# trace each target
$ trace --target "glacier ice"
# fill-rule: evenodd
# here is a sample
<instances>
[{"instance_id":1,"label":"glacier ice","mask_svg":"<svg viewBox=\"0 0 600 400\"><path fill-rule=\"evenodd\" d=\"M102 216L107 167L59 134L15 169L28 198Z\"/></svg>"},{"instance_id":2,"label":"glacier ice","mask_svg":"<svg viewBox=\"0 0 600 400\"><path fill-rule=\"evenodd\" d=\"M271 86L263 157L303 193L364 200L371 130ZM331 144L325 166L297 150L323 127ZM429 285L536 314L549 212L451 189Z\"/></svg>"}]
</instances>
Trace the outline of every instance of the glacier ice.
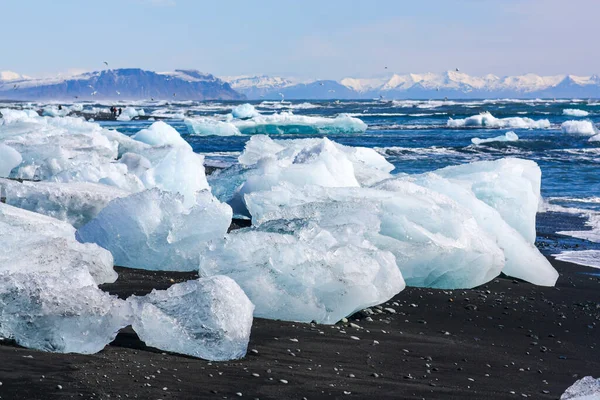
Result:
<instances>
[{"instance_id":1,"label":"glacier ice","mask_svg":"<svg viewBox=\"0 0 600 400\"><path fill-rule=\"evenodd\" d=\"M493 161L482 161L439 169L433 172L439 175L472 190L476 197L497 210L506 222L515 229L530 243L534 244L536 236L536 216L541 197L540 191L541 183L541 170L534 161L512 158L504 158Z\"/></svg>"},{"instance_id":2,"label":"glacier ice","mask_svg":"<svg viewBox=\"0 0 600 400\"><path fill-rule=\"evenodd\" d=\"M117 274L113 268L113 257L109 252L94 244L83 244L75 240L75 229L69 224L47 216L0 203L0 246L3 250L0 254L0 270L11 272L50 272L64 268L86 268L97 284L113 282L117 279Z\"/></svg>"},{"instance_id":3,"label":"glacier ice","mask_svg":"<svg viewBox=\"0 0 600 400\"><path fill-rule=\"evenodd\" d=\"M232 115L234 118L243 119L251 118L260 115L256 109L250 104L246 103L235 107L232 110Z\"/></svg>"},{"instance_id":4,"label":"glacier ice","mask_svg":"<svg viewBox=\"0 0 600 400\"><path fill-rule=\"evenodd\" d=\"M142 109L136 110L135 108L131 107L126 107L126 108L122 110L122 114L117 117L117 120L122 121L129 121L133 119L134 118L141 116L145 116L145 111Z\"/></svg>"},{"instance_id":5,"label":"glacier ice","mask_svg":"<svg viewBox=\"0 0 600 400\"><path fill-rule=\"evenodd\" d=\"M20 346L51 352L92 354L101 350L116 337L119 330L129 324L129 313L123 301L100 290L86 269L81 267L73 266L66 268L60 267L58 257L56 269L44 273L28 270L13 272L0 269L0 337L16 340Z\"/></svg>"},{"instance_id":6,"label":"glacier ice","mask_svg":"<svg viewBox=\"0 0 600 400\"><path fill-rule=\"evenodd\" d=\"M130 194L129 192L110 186L85 182L21 182L0 178L0 190L3 190L6 204L49 216L69 223L77 228L90 221L112 200L118 197L124 197Z\"/></svg>"},{"instance_id":7,"label":"glacier ice","mask_svg":"<svg viewBox=\"0 0 600 400\"><path fill-rule=\"evenodd\" d=\"M343 114L333 118L297 115L287 111L269 115L258 114L250 118L242 119L231 119L224 121L212 118L205 117L189 118L184 121L190 134L203 135L218 135L223 136L243 134L247 135L262 134L274 135L287 134L324 134L347 133L364 133L368 126L360 119Z\"/></svg>"},{"instance_id":8,"label":"glacier ice","mask_svg":"<svg viewBox=\"0 0 600 400\"><path fill-rule=\"evenodd\" d=\"M199 253L204 247L213 242L222 240L231 222L232 216L231 208L215 199L208 191L197 192L193 206L185 206L183 197L177 193L165 192L155 188L113 200L90 222L78 229L76 236L82 243L95 243L111 252L117 265L126 267L153 270L189 271L197 270Z\"/></svg>"},{"instance_id":9,"label":"glacier ice","mask_svg":"<svg viewBox=\"0 0 600 400\"><path fill-rule=\"evenodd\" d=\"M0 177L8 177L13 169L19 165L22 161L21 154L11 147L4 144L0 143Z\"/></svg>"},{"instance_id":10,"label":"glacier ice","mask_svg":"<svg viewBox=\"0 0 600 400\"><path fill-rule=\"evenodd\" d=\"M348 224L323 228L314 223L301 221L284 221L278 220L257 228L237 230L228 235L226 241L218 243L202 253L200 267L200 276L226 275L237 282L255 305L255 316L275 319L332 324L356 311L388 300L404 288L404 282L391 253L377 249L365 239L361 232L360 224Z\"/></svg>"},{"instance_id":11,"label":"glacier ice","mask_svg":"<svg viewBox=\"0 0 600 400\"><path fill-rule=\"evenodd\" d=\"M585 111L586 110L574 109L563 109L563 115L569 116L580 117L584 117L589 115L589 112Z\"/></svg>"},{"instance_id":12,"label":"glacier ice","mask_svg":"<svg viewBox=\"0 0 600 400\"><path fill-rule=\"evenodd\" d=\"M487 143L500 142L507 142L518 141L518 138L519 139L517 134L511 131L509 131L504 135L491 138L483 138L485 139L477 138L472 138L471 141L473 144L478 145Z\"/></svg>"},{"instance_id":13,"label":"glacier ice","mask_svg":"<svg viewBox=\"0 0 600 400\"><path fill-rule=\"evenodd\" d=\"M163 159L151 168L144 172L141 178L144 183L146 188L152 188L156 187L162 190L178 193L184 196L186 204L192 204L194 200L196 192L209 188L203 163L204 157L184 147L176 147L169 151Z\"/></svg>"},{"instance_id":14,"label":"glacier ice","mask_svg":"<svg viewBox=\"0 0 600 400\"><path fill-rule=\"evenodd\" d=\"M587 376L583 378L578 380L572 385L561 395L560 400L596 400L600 398L600 378L596 379L591 376Z\"/></svg>"},{"instance_id":15,"label":"glacier ice","mask_svg":"<svg viewBox=\"0 0 600 400\"><path fill-rule=\"evenodd\" d=\"M183 147L191 149L191 147L180 135L173 127L162 121L158 121L153 123L150 127L140 130L139 132L132 136L132 139L143 142L150 145L155 146L169 145Z\"/></svg>"},{"instance_id":16,"label":"glacier ice","mask_svg":"<svg viewBox=\"0 0 600 400\"><path fill-rule=\"evenodd\" d=\"M155 290L143 297L132 296L126 300L131 306L133 317L132 327L141 339L148 345L164 350L216 361L221 361L241 358L246 354L253 318L254 307L242 289L231 279L224 276L214 276L176 284L165 290Z\"/></svg>"},{"instance_id":17,"label":"glacier ice","mask_svg":"<svg viewBox=\"0 0 600 400\"><path fill-rule=\"evenodd\" d=\"M465 119L454 119L450 118L447 123L447 126L452 128L475 127L498 128L529 129L541 129L550 127L550 123L548 119L536 120L538 121L528 118L515 117L503 118L497 118L487 111L480 114L468 117Z\"/></svg>"},{"instance_id":18,"label":"glacier ice","mask_svg":"<svg viewBox=\"0 0 600 400\"><path fill-rule=\"evenodd\" d=\"M341 114L334 118L319 117L313 116L295 115L290 112L283 112L270 115L261 115L245 120L233 121L234 125L239 129L242 134L321 134L350 133L362 133L366 131L367 125L359 119L345 114Z\"/></svg>"},{"instance_id":19,"label":"glacier ice","mask_svg":"<svg viewBox=\"0 0 600 400\"><path fill-rule=\"evenodd\" d=\"M315 186L295 187L291 185L281 185L268 191L246 194L246 203L253 219L253 224L260 225L272 220L281 219L289 220L300 219L312 220L320 224L329 224L337 220L352 219L372 227L366 229L369 240L379 249L391 251L406 283L411 286L420 286L444 288L469 288L485 283L497 276L504 266L504 256L493 239L479 226L468 209L458 204L448 197L410 182L392 179L377 184L374 188L324 188ZM342 215L331 210L343 208Z\"/></svg>"},{"instance_id":20,"label":"glacier ice","mask_svg":"<svg viewBox=\"0 0 600 400\"><path fill-rule=\"evenodd\" d=\"M184 123L187 127L188 133L192 135L209 136L213 135L218 136L230 136L241 135L241 133L237 127L230 122L221 121L206 117L197 117L195 118L188 118L184 119Z\"/></svg>"},{"instance_id":21,"label":"glacier ice","mask_svg":"<svg viewBox=\"0 0 600 400\"><path fill-rule=\"evenodd\" d=\"M562 132L567 134L590 135L594 135L598 133L594 125L591 121L567 121L561 124L561 128Z\"/></svg>"}]
</instances>

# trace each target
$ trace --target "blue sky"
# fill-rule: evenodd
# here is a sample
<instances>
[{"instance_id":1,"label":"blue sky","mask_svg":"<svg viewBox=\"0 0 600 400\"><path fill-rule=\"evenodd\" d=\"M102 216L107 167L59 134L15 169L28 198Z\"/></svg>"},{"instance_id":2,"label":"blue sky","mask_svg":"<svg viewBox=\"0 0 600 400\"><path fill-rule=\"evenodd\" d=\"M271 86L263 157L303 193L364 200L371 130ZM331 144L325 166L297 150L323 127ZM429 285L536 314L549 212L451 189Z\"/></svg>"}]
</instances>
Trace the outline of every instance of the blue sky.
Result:
<instances>
[{"instance_id":1,"label":"blue sky","mask_svg":"<svg viewBox=\"0 0 600 400\"><path fill-rule=\"evenodd\" d=\"M389 0L355 1L321 0L285 1L277 0L237 1L151 0L111 0L95 1L73 0L2 0L0 31L2 42L0 69L36 76L103 68L103 61L108 61L111 68L136 67L160 71L178 68L192 68L219 75L264 74L327 79L337 79L348 76L371 77L393 72L439 72L458 67L463 71L475 75L488 74L507 75L527 73L554 74L568 73L586 75L600 72L600 54L597 50L597 20L600 13L600 1L596 0Z\"/></svg>"}]
</instances>

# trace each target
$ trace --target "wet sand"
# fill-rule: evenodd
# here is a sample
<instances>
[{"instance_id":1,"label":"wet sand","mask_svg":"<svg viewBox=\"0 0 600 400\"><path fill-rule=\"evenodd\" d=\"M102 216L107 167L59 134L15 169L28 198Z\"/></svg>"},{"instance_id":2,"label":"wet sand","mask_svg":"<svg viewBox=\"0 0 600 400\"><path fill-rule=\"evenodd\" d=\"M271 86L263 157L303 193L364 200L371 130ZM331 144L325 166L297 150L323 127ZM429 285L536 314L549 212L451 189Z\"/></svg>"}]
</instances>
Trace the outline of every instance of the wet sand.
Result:
<instances>
[{"instance_id":1,"label":"wet sand","mask_svg":"<svg viewBox=\"0 0 600 400\"><path fill-rule=\"evenodd\" d=\"M600 376L600 277L588 274L600 271L550 259L561 275L555 288L543 288L502 276L477 289L448 291L428 289L408 288L383 306L371 308L372 314L362 312L335 326L317 325L255 319L247 357L241 360L215 363L147 348L130 329L125 329L110 346L96 355L53 354L20 348L10 344L0 345L0 399L109 399L119 398L156 399L304 399L338 398L385 399L555 399L577 379L587 375ZM149 292L154 287L163 289L175 282L193 278L195 274L154 272L119 269L120 280L103 288L122 297Z\"/></svg>"}]
</instances>

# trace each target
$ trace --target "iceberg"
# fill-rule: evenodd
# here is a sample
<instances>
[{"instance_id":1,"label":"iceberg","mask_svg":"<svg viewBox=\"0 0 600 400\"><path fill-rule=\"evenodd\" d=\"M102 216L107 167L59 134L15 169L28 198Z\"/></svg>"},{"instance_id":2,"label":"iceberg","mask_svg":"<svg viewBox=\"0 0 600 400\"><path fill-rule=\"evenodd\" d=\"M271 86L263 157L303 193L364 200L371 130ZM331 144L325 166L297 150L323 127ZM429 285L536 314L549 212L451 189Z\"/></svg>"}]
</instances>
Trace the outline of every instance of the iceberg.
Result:
<instances>
[{"instance_id":1,"label":"iceberg","mask_svg":"<svg viewBox=\"0 0 600 400\"><path fill-rule=\"evenodd\" d=\"M355 229L348 225L324 229L313 223L296 220L292 221L274 221L259 228L237 230L228 235L226 241L221 242L202 253L200 267L200 276L226 275L237 282L255 305L255 316L275 319L332 324L349 315L364 308L385 302L403 289L405 285L391 253L377 249L364 238L360 231L360 226L355 223Z\"/></svg>"},{"instance_id":2,"label":"iceberg","mask_svg":"<svg viewBox=\"0 0 600 400\"><path fill-rule=\"evenodd\" d=\"M518 135L511 131L509 131L504 135L491 138L487 138L483 139L479 138L472 138L471 141L474 145L478 145L487 143L498 142L508 142L517 141L519 140Z\"/></svg>"},{"instance_id":3,"label":"iceberg","mask_svg":"<svg viewBox=\"0 0 600 400\"><path fill-rule=\"evenodd\" d=\"M594 125L591 121L567 121L561 124L561 128L562 132L567 134L588 135L594 135L598 133Z\"/></svg>"},{"instance_id":4,"label":"iceberg","mask_svg":"<svg viewBox=\"0 0 600 400\"><path fill-rule=\"evenodd\" d=\"M600 134L597 134L593 136L589 139L590 142L599 141L600 141Z\"/></svg>"},{"instance_id":5,"label":"iceberg","mask_svg":"<svg viewBox=\"0 0 600 400\"><path fill-rule=\"evenodd\" d=\"M43 273L33 270L18 272L9 272L0 268L0 337L15 340L17 344L29 348L51 352L92 354L100 351L115 338L119 330L129 324L129 313L123 301L100 290L86 269L72 266L67 268L61 268Z\"/></svg>"},{"instance_id":6,"label":"iceberg","mask_svg":"<svg viewBox=\"0 0 600 400\"><path fill-rule=\"evenodd\" d=\"M145 143L152 146L158 146L171 145L175 147L184 147L192 150L191 146L183 139L176 129L162 121L158 121L153 123L149 128L143 129L131 137L133 139Z\"/></svg>"},{"instance_id":7,"label":"iceberg","mask_svg":"<svg viewBox=\"0 0 600 400\"><path fill-rule=\"evenodd\" d=\"M3 250L0 254L0 271L7 271L11 273L23 272L48 273L62 269L69 269L82 268L87 270L97 284L116 282L117 274L113 268L113 258L109 252L93 244L81 244L75 238L75 229L69 224L44 215L35 213L0 203L0 246Z\"/></svg>"},{"instance_id":8,"label":"iceberg","mask_svg":"<svg viewBox=\"0 0 600 400\"><path fill-rule=\"evenodd\" d=\"M259 115L249 119L233 121L232 123L237 127L242 134L267 134L271 135L288 134L342 134L363 133L367 130L367 125L359 119L345 114L341 114L334 118L330 118L310 116L296 115L290 112L283 112L270 115Z\"/></svg>"},{"instance_id":9,"label":"iceberg","mask_svg":"<svg viewBox=\"0 0 600 400\"><path fill-rule=\"evenodd\" d=\"M96 217L87 224L78 229L76 236L81 243L95 243L111 252L117 265L148 270L191 271L198 269L198 260L200 251L208 245L223 239L231 223L232 212L229 206L218 201L207 191L197 192L193 206L185 206L183 197L177 193L165 192L155 188L111 201Z\"/></svg>"},{"instance_id":10,"label":"iceberg","mask_svg":"<svg viewBox=\"0 0 600 400\"><path fill-rule=\"evenodd\" d=\"M548 119L536 120L538 121L529 118L513 117L498 119L488 112L483 112L483 113L469 117L465 119L454 119L450 118L447 123L447 126L451 128L477 127L494 128L530 129L542 129L551 127Z\"/></svg>"},{"instance_id":11,"label":"iceberg","mask_svg":"<svg viewBox=\"0 0 600 400\"><path fill-rule=\"evenodd\" d=\"M589 112L583 110L575 109L564 109L563 111L563 115L569 116L580 117L584 117L589 115Z\"/></svg>"},{"instance_id":12,"label":"iceberg","mask_svg":"<svg viewBox=\"0 0 600 400\"><path fill-rule=\"evenodd\" d=\"M14 168L21 164L22 160L21 154L11 147L0 143L0 177L8 177Z\"/></svg>"},{"instance_id":13,"label":"iceberg","mask_svg":"<svg viewBox=\"0 0 600 400\"><path fill-rule=\"evenodd\" d=\"M141 297L133 296L127 299L133 313L132 327L138 335L147 345L164 350L215 361L222 361L241 358L246 354L253 318L254 306L239 286L232 279L222 276L215 276L176 284L165 290L154 290L148 295Z\"/></svg>"},{"instance_id":14,"label":"iceberg","mask_svg":"<svg viewBox=\"0 0 600 400\"><path fill-rule=\"evenodd\" d=\"M578 380L572 385L561 395L560 400L597 400L600 396L600 379L595 379L591 376L587 376L583 378Z\"/></svg>"},{"instance_id":15,"label":"iceberg","mask_svg":"<svg viewBox=\"0 0 600 400\"><path fill-rule=\"evenodd\" d=\"M68 223L78 228L91 220L111 201L115 198L129 196L129 192L114 187L98 184L83 182L70 182L66 183L48 182L21 182L0 178L0 189L3 193L6 204L49 216Z\"/></svg>"},{"instance_id":16,"label":"iceberg","mask_svg":"<svg viewBox=\"0 0 600 400\"><path fill-rule=\"evenodd\" d=\"M241 133L237 127L230 122L226 122L206 117L199 117L195 118L185 118L184 122L190 135L209 136L213 135L216 136L230 136L241 135Z\"/></svg>"},{"instance_id":17,"label":"iceberg","mask_svg":"<svg viewBox=\"0 0 600 400\"><path fill-rule=\"evenodd\" d=\"M232 110L232 114L233 118L243 119L252 118L260 115L258 111L250 104L246 103L235 107Z\"/></svg>"}]
</instances>

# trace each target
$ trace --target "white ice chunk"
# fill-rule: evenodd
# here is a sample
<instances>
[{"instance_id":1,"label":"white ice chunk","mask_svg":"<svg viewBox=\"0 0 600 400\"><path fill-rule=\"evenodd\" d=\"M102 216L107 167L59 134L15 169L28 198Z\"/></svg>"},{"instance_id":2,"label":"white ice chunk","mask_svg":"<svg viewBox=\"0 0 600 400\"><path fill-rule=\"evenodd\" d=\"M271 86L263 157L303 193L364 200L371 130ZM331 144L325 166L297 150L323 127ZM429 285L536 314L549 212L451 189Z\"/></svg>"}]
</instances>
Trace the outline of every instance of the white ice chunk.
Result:
<instances>
[{"instance_id":1,"label":"white ice chunk","mask_svg":"<svg viewBox=\"0 0 600 400\"><path fill-rule=\"evenodd\" d=\"M69 223L77 228L90 221L112 200L118 197L129 196L129 192L110 186L81 182L60 183L52 182L19 182L0 178L0 192L3 188L6 204L49 216Z\"/></svg>"},{"instance_id":2,"label":"white ice chunk","mask_svg":"<svg viewBox=\"0 0 600 400\"><path fill-rule=\"evenodd\" d=\"M567 121L561 124L561 128L563 133L569 134L586 135L594 135L598 133L594 125L591 121Z\"/></svg>"},{"instance_id":3,"label":"white ice chunk","mask_svg":"<svg viewBox=\"0 0 600 400\"><path fill-rule=\"evenodd\" d=\"M577 117L584 117L589 115L589 112L583 110L575 109L564 109L563 111L563 115Z\"/></svg>"},{"instance_id":4,"label":"white ice chunk","mask_svg":"<svg viewBox=\"0 0 600 400\"><path fill-rule=\"evenodd\" d=\"M260 225L269 221L279 219L291 220L295 219L316 221L321 225L328 226L339 220L352 220L366 228L368 238L380 249L390 251L395 255L396 263L408 285L444 288L469 288L483 284L497 276L504 266L504 256L495 242L477 223L470 211L446 196L412 183L398 180L389 180L376 185L378 189L356 188L325 188L314 186L297 187L282 184L269 190L245 195L245 200L255 225Z\"/></svg>"},{"instance_id":5,"label":"white ice chunk","mask_svg":"<svg viewBox=\"0 0 600 400\"><path fill-rule=\"evenodd\" d=\"M232 216L231 208L227 205L219 202L207 191L198 192L195 202L191 208L184 205L182 197L178 194L152 189L123 198L115 199L100 212L97 217L77 231L77 238L82 242L95 243L108 250L113 254L116 265L127 267L154 270L189 271L198 269L198 254L203 247L215 241L222 240L230 225Z\"/></svg>"},{"instance_id":6,"label":"white ice chunk","mask_svg":"<svg viewBox=\"0 0 600 400\"><path fill-rule=\"evenodd\" d=\"M250 104L246 103L235 107L232 110L232 115L234 118L243 119L251 118L260 115L258 111Z\"/></svg>"},{"instance_id":7,"label":"white ice chunk","mask_svg":"<svg viewBox=\"0 0 600 400\"><path fill-rule=\"evenodd\" d=\"M195 118L185 118L184 123L188 129L188 133L192 135L209 136L213 135L218 136L228 136L241 135L241 133L237 127L231 123L217 120L205 117L199 117Z\"/></svg>"},{"instance_id":8,"label":"white ice chunk","mask_svg":"<svg viewBox=\"0 0 600 400\"><path fill-rule=\"evenodd\" d=\"M0 253L0 271L21 272L49 273L63 269L72 268L86 268L97 284L113 282L117 279L117 274L113 268L113 257L109 252L94 244L83 244L75 241L75 229L67 223L39 214L0 203L0 248L4 249Z\"/></svg>"},{"instance_id":9,"label":"white ice chunk","mask_svg":"<svg viewBox=\"0 0 600 400\"><path fill-rule=\"evenodd\" d=\"M184 140L176 129L162 121L158 121L153 123L150 127L141 130L131 138L153 146L170 145L177 147L184 147L191 150L191 146Z\"/></svg>"},{"instance_id":10,"label":"white ice chunk","mask_svg":"<svg viewBox=\"0 0 600 400\"><path fill-rule=\"evenodd\" d=\"M536 236L536 216L541 197L540 193L541 181L541 170L534 161L512 158L505 158L493 161L480 161L462 165L447 167L434 172L439 175L472 190L476 197L497 210L505 221L519 232L530 243L534 244Z\"/></svg>"},{"instance_id":11,"label":"white ice chunk","mask_svg":"<svg viewBox=\"0 0 600 400\"><path fill-rule=\"evenodd\" d=\"M231 279L224 276L215 276L176 284L165 290L159 291L155 290L143 297L132 296L127 301L131 304L134 316L132 327L147 345L163 350L174 352L216 361L222 361L241 358L246 354L253 318L254 306L240 287Z\"/></svg>"},{"instance_id":12,"label":"white ice chunk","mask_svg":"<svg viewBox=\"0 0 600 400\"><path fill-rule=\"evenodd\" d=\"M596 400L600 399L600 378L596 379L591 376L587 376L583 378L578 380L572 385L561 395L560 400Z\"/></svg>"},{"instance_id":13,"label":"white ice chunk","mask_svg":"<svg viewBox=\"0 0 600 400\"><path fill-rule=\"evenodd\" d=\"M505 265L502 272L508 275L542 286L554 286L559 274L533 244L525 240L522 235L509 225L495 209L477 198L471 190L441 177L434 172L418 176L405 178L411 181L448 196L471 211L481 228L495 240L504 253L505 259Z\"/></svg>"},{"instance_id":14,"label":"white ice chunk","mask_svg":"<svg viewBox=\"0 0 600 400\"><path fill-rule=\"evenodd\" d=\"M224 243L212 247L205 252L201 261L200 272L202 276L227 275L236 281L256 306L255 316L266 318L332 324L344 317L364 308L385 302L404 288L404 282L391 253L379 250L367 241L359 231L359 225L354 229L348 226L340 226L337 233L332 233L334 228L324 229L313 223L275 221L270 227L263 226L258 230L245 229L232 232Z\"/></svg>"},{"instance_id":15,"label":"white ice chunk","mask_svg":"<svg viewBox=\"0 0 600 400\"><path fill-rule=\"evenodd\" d=\"M19 165L22 161L21 154L11 147L0 143L0 177L8 177L13 169Z\"/></svg>"},{"instance_id":16,"label":"white ice chunk","mask_svg":"<svg viewBox=\"0 0 600 400\"><path fill-rule=\"evenodd\" d=\"M518 141L518 135L511 131L509 131L504 135L491 138L472 138L471 141L473 144L478 145L486 143L499 142L507 142Z\"/></svg>"},{"instance_id":17,"label":"white ice chunk","mask_svg":"<svg viewBox=\"0 0 600 400\"><path fill-rule=\"evenodd\" d=\"M283 112L270 115L259 115L249 119L243 120L236 120L232 122L239 130L243 134L307 134L362 133L366 131L367 125L359 119L345 114L341 114L334 118L319 117L313 116L295 115L290 112Z\"/></svg>"},{"instance_id":18,"label":"white ice chunk","mask_svg":"<svg viewBox=\"0 0 600 400\"><path fill-rule=\"evenodd\" d=\"M169 151L163 159L143 174L141 178L146 188L152 188L157 187L162 190L180 194L184 196L186 204L192 204L194 200L196 192L209 188L205 173L203 162L205 157L195 153L190 149L183 147L176 147Z\"/></svg>"},{"instance_id":19,"label":"white ice chunk","mask_svg":"<svg viewBox=\"0 0 600 400\"><path fill-rule=\"evenodd\" d=\"M11 272L0 269L0 337L13 339L21 346L50 352L91 354L100 351L115 338L119 330L129 324L129 314L123 301L100 290L86 269L81 267L73 266L42 273L35 271Z\"/></svg>"},{"instance_id":20,"label":"white ice chunk","mask_svg":"<svg viewBox=\"0 0 600 400\"><path fill-rule=\"evenodd\" d=\"M126 108L122 110L122 114L117 117L117 120L122 121L129 121L133 119L134 118L141 116L145 116L145 111L142 109L136 110L135 108L131 107L126 107Z\"/></svg>"},{"instance_id":21,"label":"white ice chunk","mask_svg":"<svg viewBox=\"0 0 600 400\"><path fill-rule=\"evenodd\" d=\"M497 128L529 129L541 129L550 127L550 123L548 119L536 120L538 121L528 118L515 117L503 118L497 118L488 112L483 112L483 113L469 117L465 119L454 119L450 118L447 123L447 126L453 128L474 127Z\"/></svg>"}]
</instances>

